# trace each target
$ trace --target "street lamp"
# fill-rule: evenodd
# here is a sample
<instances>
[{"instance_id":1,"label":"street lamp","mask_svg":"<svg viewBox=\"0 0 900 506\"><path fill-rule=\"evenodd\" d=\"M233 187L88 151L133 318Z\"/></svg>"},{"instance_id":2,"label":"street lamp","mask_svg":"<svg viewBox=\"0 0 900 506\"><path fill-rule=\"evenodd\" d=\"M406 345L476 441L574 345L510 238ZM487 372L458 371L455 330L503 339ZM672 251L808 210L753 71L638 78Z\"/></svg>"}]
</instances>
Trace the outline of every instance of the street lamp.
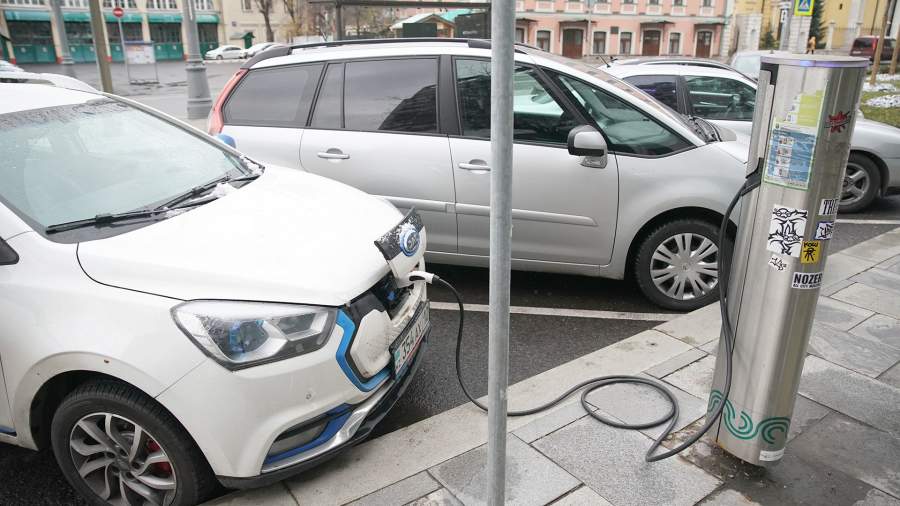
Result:
<instances>
[{"instance_id":1,"label":"street lamp","mask_svg":"<svg viewBox=\"0 0 900 506\"><path fill-rule=\"evenodd\" d=\"M187 109L188 119L199 119L207 117L212 104L205 65L200 54L199 42L195 12L194 0L182 0L186 39L185 45L187 52L186 67L188 92Z\"/></svg>"}]
</instances>

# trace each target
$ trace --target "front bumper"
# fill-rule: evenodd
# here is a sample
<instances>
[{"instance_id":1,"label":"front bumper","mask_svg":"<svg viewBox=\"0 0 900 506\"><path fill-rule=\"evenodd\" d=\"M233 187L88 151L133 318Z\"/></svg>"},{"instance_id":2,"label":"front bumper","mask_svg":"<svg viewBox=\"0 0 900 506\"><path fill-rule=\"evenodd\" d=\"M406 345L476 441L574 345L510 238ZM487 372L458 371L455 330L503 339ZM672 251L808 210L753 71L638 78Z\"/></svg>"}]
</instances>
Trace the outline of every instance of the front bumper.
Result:
<instances>
[{"instance_id":1,"label":"front bumper","mask_svg":"<svg viewBox=\"0 0 900 506\"><path fill-rule=\"evenodd\" d=\"M221 484L227 488L240 489L261 487L280 481L311 468L315 467L339 454L340 452L365 440L377 425L388 413L404 393L420 366L430 334L430 329L422 342L411 364L403 377L386 383L368 399L350 410L350 414L339 431L328 442L298 456L302 458L281 462L277 468L253 477L240 477L216 476Z\"/></svg>"}]
</instances>

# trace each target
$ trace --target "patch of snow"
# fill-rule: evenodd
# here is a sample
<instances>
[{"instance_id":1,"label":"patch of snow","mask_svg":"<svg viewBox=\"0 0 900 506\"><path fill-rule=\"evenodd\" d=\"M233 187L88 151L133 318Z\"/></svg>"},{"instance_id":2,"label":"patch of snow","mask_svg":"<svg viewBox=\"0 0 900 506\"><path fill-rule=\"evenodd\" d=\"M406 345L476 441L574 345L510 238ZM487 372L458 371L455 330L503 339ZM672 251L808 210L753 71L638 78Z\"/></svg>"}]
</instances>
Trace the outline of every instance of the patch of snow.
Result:
<instances>
[{"instance_id":1,"label":"patch of snow","mask_svg":"<svg viewBox=\"0 0 900 506\"><path fill-rule=\"evenodd\" d=\"M896 86L888 82L878 82L874 85L870 85L869 82L865 82L863 86L863 91L868 92L875 92L896 91Z\"/></svg>"},{"instance_id":2,"label":"patch of snow","mask_svg":"<svg viewBox=\"0 0 900 506\"><path fill-rule=\"evenodd\" d=\"M864 104L871 107L884 108L895 108L900 107L900 95L894 94L896 95L887 95L876 97L869 99Z\"/></svg>"},{"instance_id":3,"label":"patch of snow","mask_svg":"<svg viewBox=\"0 0 900 506\"><path fill-rule=\"evenodd\" d=\"M879 74L875 77L877 81L891 81L900 80L900 74Z\"/></svg>"}]
</instances>

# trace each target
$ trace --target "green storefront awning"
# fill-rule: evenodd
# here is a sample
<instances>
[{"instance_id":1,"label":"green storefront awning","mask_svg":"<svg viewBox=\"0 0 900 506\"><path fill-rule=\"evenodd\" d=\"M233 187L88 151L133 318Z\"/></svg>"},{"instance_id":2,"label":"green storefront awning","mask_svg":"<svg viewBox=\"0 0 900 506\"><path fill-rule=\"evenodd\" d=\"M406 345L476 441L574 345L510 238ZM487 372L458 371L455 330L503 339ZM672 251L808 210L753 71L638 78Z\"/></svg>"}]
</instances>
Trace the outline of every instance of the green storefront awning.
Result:
<instances>
[{"instance_id":1,"label":"green storefront awning","mask_svg":"<svg viewBox=\"0 0 900 506\"><path fill-rule=\"evenodd\" d=\"M214 14L196 14L196 23L219 24L219 19L218 15Z\"/></svg>"},{"instance_id":2,"label":"green storefront awning","mask_svg":"<svg viewBox=\"0 0 900 506\"><path fill-rule=\"evenodd\" d=\"M87 12L79 12L63 12L63 18L65 22L90 22L90 14Z\"/></svg>"},{"instance_id":3,"label":"green storefront awning","mask_svg":"<svg viewBox=\"0 0 900 506\"><path fill-rule=\"evenodd\" d=\"M149 23L180 23L182 20L182 15L179 13L148 13L147 15Z\"/></svg>"},{"instance_id":4,"label":"green storefront awning","mask_svg":"<svg viewBox=\"0 0 900 506\"><path fill-rule=\"evenodd\" d=\"M142 23L142 15L138 13L125 13L121 19L122 23ZM104 15L106 22L117 22L117 18L110 12L105 12Z\"/></svg>"},{"instance_id":5,"label":"green storefront awning","mask_svg":"<svg viewBox=\"0 0 900 506\"><path fill-rule=\"evenodd\" d=\"M50 21L51 17L49 11L25 10L26 11L5 10L5 18L9 21Z\"/></svg>"}]
</instances>

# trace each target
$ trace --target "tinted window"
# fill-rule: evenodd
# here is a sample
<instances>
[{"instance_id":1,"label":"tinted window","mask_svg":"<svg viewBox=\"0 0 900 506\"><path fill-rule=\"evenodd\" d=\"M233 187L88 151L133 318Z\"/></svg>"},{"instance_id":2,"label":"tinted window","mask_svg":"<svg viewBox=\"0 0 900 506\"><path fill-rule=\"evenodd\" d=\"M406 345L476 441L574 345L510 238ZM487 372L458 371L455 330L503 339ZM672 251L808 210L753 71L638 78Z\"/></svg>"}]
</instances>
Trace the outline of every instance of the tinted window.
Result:
<instances>
[{"instance_id":1,"label":"tinted window","mask_svg":"<svg viewBox=\"0 0 900 506\"><path fill-rule=\"evenodd\" d=\"M610 141L610 151L643 155L662 155L685 149L691 146L688 142L634 107L607 93L583 82L563 75L558 75L559 82L569 91L591 116Z\"/></svg>"},{"instance_id":2,"label":"tinted window","mask_svg":"<svg viewBox=\"0 0 900 506\"><path fill-rule=\"evenodd\" d=\"M316 104L311 126L322 128L342 128L342 107L341 98L343 90L343 82L344 64L333 64L328 66Z\"/></svg>"},{"instance_id":3,"label":"tinted window","mask_svg":"<svg viewBox=\"0 0 900 506\"><path fill-rule=\"evenodd\" d=\"M437 84L437 59L423 59L351 62L347 64L345 88L345 127L349 129L369 131L437 132L436 88Z\"/></svg>"},{"instance_id":4,"label":"tinted window","mask_svg":"<svg viewBox=\"0 0 900 506\"><path fill-rule=\"evenodd\" d=\"M565 144L570 130L578 124L573 116L558 103L538 79L535 69L521 67L516 69L514 77L514 139L520 141L528 141ZM483 60L457 60L456 65L457 90L463 135L481 138L490 138L490 62Z\"/></svg>"},{"instance_id":5,"label":"tinted window","mask_svg":"<svg viewBox=\"0 0 900 506\"><path fill-rule=\"evenodd\" d=\"M674 110L678 112L678 106L676 80L674 76L633 76L625 78L625 80L652 96L657 100Z\"/></svg>"},{"instance_id":6,"label":"tinted window","mask_svg":"<svg viewBox=\"0 0 900 506\"><path fill-rule=\"evenodd\" d=\"M687 84L689 100L691 104L695 115L708 119L735 120L752 120L755 105L756 91L749 85L732 79L716 77L686 76L685 79Z\"/></svg>"},{"instance_id":7,"label":"tinted window","mask_svg":"<svg viewBox=\"0 0 900 506\"><path fill-rule=\"evenodd\" d=\"M226 103L224 110L225 122L229 124L267 126L305 126L322 65L321 64L250 71L241 81Z\"/></svg>"}]
</instances>

